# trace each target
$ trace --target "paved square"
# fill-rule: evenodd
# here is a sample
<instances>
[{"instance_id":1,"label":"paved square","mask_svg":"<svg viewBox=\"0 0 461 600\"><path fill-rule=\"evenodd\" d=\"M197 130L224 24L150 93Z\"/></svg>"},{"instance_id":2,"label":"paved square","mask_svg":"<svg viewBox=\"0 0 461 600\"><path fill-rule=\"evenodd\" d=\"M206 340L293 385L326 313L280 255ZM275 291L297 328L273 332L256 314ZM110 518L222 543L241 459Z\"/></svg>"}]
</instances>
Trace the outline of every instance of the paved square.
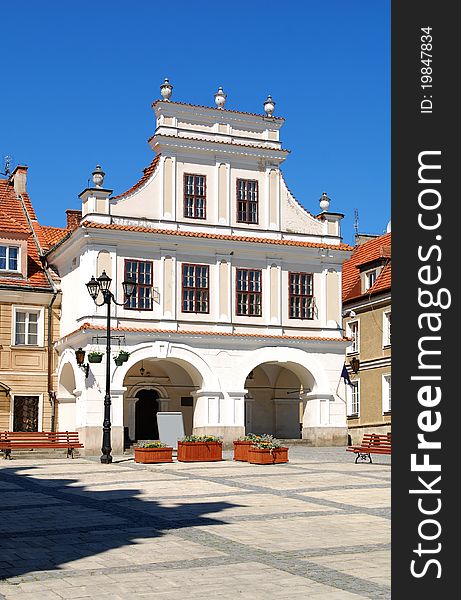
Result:
<instances>
[{"instance_id":1,"label":"paved square","mask_svg":"<svg viewBox=\"0 0 461 600\"><path fill-rule=\"evenodd\" d=\"M113 465L101 465L97 459L23 459L19 453L12 461L0 460L0 600L93 599L203 599L204 595L217 599L266 600L272 596L282 600L311 599L390 599L390 457L381 457L376 464L353 464L354 457L342 448L314 448L295 446L290 448L290 464L259 466L232 462L231 453L225 452L223 463L178 463L159 465L137 465L128 457L115 457Z\"/></svg>"}]
</instances>

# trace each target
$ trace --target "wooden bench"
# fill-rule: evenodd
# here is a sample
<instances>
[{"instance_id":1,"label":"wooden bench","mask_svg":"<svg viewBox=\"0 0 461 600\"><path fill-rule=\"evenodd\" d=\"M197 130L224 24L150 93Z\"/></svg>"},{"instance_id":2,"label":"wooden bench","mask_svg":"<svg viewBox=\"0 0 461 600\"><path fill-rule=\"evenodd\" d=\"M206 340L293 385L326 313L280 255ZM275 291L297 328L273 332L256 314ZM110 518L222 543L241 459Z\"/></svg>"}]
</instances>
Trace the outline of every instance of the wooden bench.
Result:
<instances>
[{"instance_id":1,"label":"wooden bench","mask_svg":"<svg viewBox=\"0 0 461 600\"><path fill-rule=\"evenodd\" d=\"M369 463L372 463L371 454L391 455L391 434L365 434L360 445L347 447L346 450L357 454L355 462L356 464L358 460L365 461L368 457Z\"/></svg>"},{"instance_id":2,"label":"wooden bench","mask_svg":"<svg viewBox=\"0 0 461 600\"><path fill-rule=\"evenodd\" d=\"M17 432L5 431L0 433L0 451L4 451L4 459L11 459L11 451L14 449L25 449L27 450L47 448L58 448L67 449L67 459L70 455L74 459L74 449L85 447L79 441L77 432Z\"/></svg>"}]
</instances>

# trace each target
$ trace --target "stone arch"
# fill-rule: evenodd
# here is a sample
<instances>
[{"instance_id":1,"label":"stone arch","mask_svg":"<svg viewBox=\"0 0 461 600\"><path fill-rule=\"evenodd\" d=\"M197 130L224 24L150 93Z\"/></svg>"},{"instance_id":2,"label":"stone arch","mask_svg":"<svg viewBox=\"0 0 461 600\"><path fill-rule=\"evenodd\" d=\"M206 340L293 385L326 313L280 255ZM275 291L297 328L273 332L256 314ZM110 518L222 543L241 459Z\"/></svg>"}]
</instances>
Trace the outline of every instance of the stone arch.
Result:
<instances>
[{"instance_id":1,"label":"stone arch","mask_svg":"<svg viewBox=\"0 0 461 600\"><path fill-rule=\"evenodd\" d=\"M245 427L246 433L252 432L258 434L268 433L280 438L296 439L301 437L304 406L305 379L303 384L297 374L284 363L273 362L261 363L250 371L245 383L247 392L245 396Z\"/></svg>"},{"instance_id":2,"label":"stone arch","mask_svg":"<svg viewBox=\"0 0 461 600\"><path fill-rule=\"evenodd\" d=\"M139 362L150 359L159 360L167 360L172 362L183 368L189 375L194 383L199 388L209 390L220 390L219 380L208 364L200 354L196 350L183 345L175 344L171 344L168 342L155 342L150 344L146 344L132 350L128 361L121 366L116 368L113 377L112 385L118 389L123 388L125 376L131 368Z\"/></svg>"},{"instance_id":3,"label":"stone arch","mask_svg":"<svg viewBox=\"0 0 461 600\"><path fill-rule=\"evenodd\" d=\"M236 374L236 379L237 389L244 389L246 380L249 373L259 365L266 363L276 363L285 367L297 375L301 383L306 390L329 392L329 383L326 374L316 359L311 356L306 352L300 349L283 347L266 347L254 351L245 355L245 361Z\"/></svg>"}]
</instances>

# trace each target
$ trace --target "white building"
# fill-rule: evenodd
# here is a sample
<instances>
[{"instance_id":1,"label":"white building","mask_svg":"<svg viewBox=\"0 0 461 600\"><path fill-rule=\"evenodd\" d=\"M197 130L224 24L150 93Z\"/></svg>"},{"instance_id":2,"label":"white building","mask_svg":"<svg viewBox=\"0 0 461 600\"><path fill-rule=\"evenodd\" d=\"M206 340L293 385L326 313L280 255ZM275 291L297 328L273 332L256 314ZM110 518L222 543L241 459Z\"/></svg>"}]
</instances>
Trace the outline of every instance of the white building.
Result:
<instances>
[{"instance_id":1,"label":"white building","mask_svg":"<svg viewBox=\"0 0 461 600\"><path fill-rule=\"evenodd\" d=\"M139 285L137 294L126 307L113 306L111 325L115 355L119 344L131 353L127 362L118 367L111 359L112 441L113 453L121 453L124 439L152 439L157 436L156 411L183 411L185 432L222 434L227 442L247 432L272 433L281 438L306 438L314 445L345 444L347 428L345 404L336 394L347 344L341 328L341 267L352 249L340 241L340 214L328 212L328 198L323 198L321 215L313 216L298 203L285 184L280 168L290 151L282 148L279 135L284 119L271 115L271 102L265 102L266 115L185 104L168 100L170 87L163 85L164 99L153 103L157 128L148 142L156 155L140 180L128 191L115 197L102 184L100 173L95 172L95 186L81 192L82 222L47 254L48 261L61 276L62 294L61 338L56 347L59 354L58 429L77 429L89 454L100 450L105 384L105 362L90 365L88 376L76 364L75 349L104 351L106 306L97 309L85 286L93 275L109 274L117 301L123 301L122 281L128 276L136 277ZM218 94L216 100L223 105L224 96Z\"/></svg>"}]
</instances>

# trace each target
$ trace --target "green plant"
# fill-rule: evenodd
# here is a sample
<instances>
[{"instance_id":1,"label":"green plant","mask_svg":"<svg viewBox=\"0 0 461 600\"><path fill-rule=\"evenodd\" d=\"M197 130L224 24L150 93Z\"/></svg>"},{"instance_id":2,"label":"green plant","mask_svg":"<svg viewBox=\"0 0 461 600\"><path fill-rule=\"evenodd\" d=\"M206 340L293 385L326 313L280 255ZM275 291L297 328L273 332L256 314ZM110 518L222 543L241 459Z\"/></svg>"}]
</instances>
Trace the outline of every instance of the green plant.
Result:
<instances>
[{"instance_id":1,"label":"green plant","mask_svg":"<svg viewBox=\"0 0 461 600\"><path fill-rule=\"evenodd\" d=\"M101 356L102 358L103 354L104 353L97 351L93 351L88 353L88 358L96 358Z\"/></svg>"},{"instance_id":2,"label":"green plant","mask_svg":"<svg viewBox=\"0 0 461 600\"><path fill-rule=\"evenodd\" d=\"M267 436L271 437L273 437L268 435L270 434L257 434L249 433L247 434L239 437L237 441L254 441L259 440L264 438L264 440Z\"/></svg>"},{"instance_id":3,"label":"green plant","mask_svg":"<svg viewBox=\"0 0 461 600\"><path fill-rule=\"evenodd\" d=\"M118 354L119 358L120 357L124 356L129 357L130 353L128 351L124 350L120 350Z\"/></svg>"},{"instance_id":4,"label":"green plant","mask_svg":"<svg viewBox=\"0 0 461 600\"><path fill-rule=\"evenodd\" d=\"M168 446L164 443L158 440L147 440L145 441L140 442L135 446L138 448L164 448Z\"/></svg>"},{"instance_id":5,"label":"green plant","mask_svg":"<svg viewBox=\"0 0 461 600\"><path fill-rule=\"evenodd\" d=\"M215 442L222 443L222 437L210 435L187 435L189 436L185 436L179 441L184 442Z\"/></svg>"},{"instance_id":6,"label":"green plant","mask_svg":"<svg viewBox=\"0 0 461 600\"><path fill-rule=\"evenodd\" d=\"M254 448L273 450L281 447L281 443L279 440L268 434L266 434L259 439L254 440L252 444Z\"/></svg>"}]
</instances>

